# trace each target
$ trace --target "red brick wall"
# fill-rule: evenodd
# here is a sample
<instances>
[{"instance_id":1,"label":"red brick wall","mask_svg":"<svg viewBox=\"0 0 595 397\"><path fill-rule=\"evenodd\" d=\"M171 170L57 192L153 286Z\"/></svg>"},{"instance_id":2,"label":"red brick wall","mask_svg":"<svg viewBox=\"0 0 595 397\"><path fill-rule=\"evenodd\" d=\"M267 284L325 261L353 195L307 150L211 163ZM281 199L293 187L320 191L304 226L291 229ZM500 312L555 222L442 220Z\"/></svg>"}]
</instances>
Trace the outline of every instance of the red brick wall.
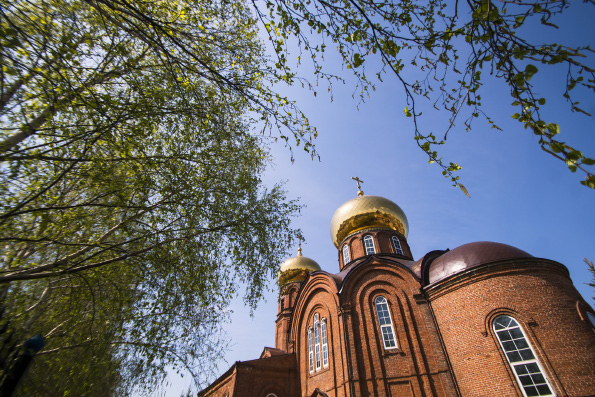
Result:
<instances>
[{"instance_id":1,"label":"red brick wall","mask_svg":"<svg viewBox=\"0 0 595 397\"><path fill-rule=\"evenodd\" d=\"M280 397L296 397L300 395L299 388L298 374L296 370L296 358L294 354L283 355L243 362L236 363L231 373L220 378L210 387L199 394L200 396L219 397L230 397L234 396L247 397L266 397L269 393L273 393Z\"/></svg>"},{"instance_id":2,"label":"red brick wall","mask_svg":"<svg viewBox=\"0 0 595 397\"><path fill-rule=\"evenodd\" d=\"M415 395L438 395L442 396L455 395L453 383L425 300L419 298L420 284L407 269L376 261L364 265L354 271L345 282L341 296L342 303L351 307L351 314L349 318L350 338L349 342L352 353L353 376L355 391L355 395L386 396L391 392L404 392L408 390ZM374 304L374 299L379 295L384 296L388 302L399 349L391 350L384 350Z\"/></svg>"},{"instance_id":3,"label":"red brick wall","mask_svg":"<svg viewBox=\"0 0 595 397\"><path fill-rule=\"evenodd\" d=\"M568 277L565 269L560 265L550 261L527 260L520 262L502 263L496 266L482 266L455 278L457 282L448 280L428 289L428 295L450 358L457 381L463 396L489 395L508 396L522 396L492 328L492 320L500 314L507 314L515 318L521 326L550 382L558 396L582 396L595 394L595 334L592 327L580 317L576 303L585 304Z\"/></svg>"},{"instance_id":4,"label":"red brick wall","mask_svg":"<svg viewBox=\"0 0 595 397\"><path fill-rule=\"evenodd\" d=\"M302 396L310 396L316 387L332 396L388 396L391 389L393 393L404 393L408 390L415 395L455 395L452 379L426 302L419 298L420 284L408 270L392 264L376 262L363 265L351 273L345 283L338 298L334 282L329 276L322 274L312 277L300 292L295 309L290 339L295 340L298 366L300 372ZM307 329L312 325L315 312L328 319L329 359L329 368L309 375ZM384 350L377 321L373 300L379 294L385 296L389 302L399 346L397 350Z\"/></svg>"},{"instance_id":5,"label":"red brick wall","mask_svg":"<svg viewBox=\"0 0 595 397\"><path fill-rule=\"evenodd\" d=\"M342 347L343 346L337 309L338 305L337 292L334 282L330 277L324 274L319 274L312 277L300 292L294 311L294 318L292 319L290 340L294 341L294 350L297 356L297 363L300 374L302 396L310 396L317 387L331 396L345 396L342 387L346 379L343 366ZM329 356L329 363L328 368L323 368L319 371L315 370L313 374L309 374L308 351L308 328L313 326L313 318L315 313L327 320L327 333Z\"/></svg>"},{"instance_id":6,"label":"red brick wall","mask_svg":"<svg viewBox=\"0 0 595 397\"><path fill-rule=\"evenodd\" d=\"M318 388L330 396L455 396L517 396L522 395L492 328L492 322L498 315L506 314L515 318L522 328L557 396L586 396L595 394L595 331L585 314L590 308L573 286L564 267L552 261L537 259L506 261L479 266L421 289L420 282L408 268L372 256L370 261L355 266L342 282L323 272L310 276L304 285L297 283L284 291L287 295L277 319L276 347L294 354L238 363L233 371L220 378L210 389L209 395L264 396L268 393L276 393L279 397L296 395L309 396ZM312 326L315 313L327 320L329 366L310 375L308 361L308 328ZM377 295L383 295L388 302L398 347L393 350L384 350L374 304ZM374 231L377 250L392 250L391 233ZM348 239L355 253L363 253L362 238L368 231ZM402 247L409 254L407 244L402 239Z\"/></svg>"},{"instance_id":7,"label":"red brick wall","mask_svg":"<svg viewBox=\"0 0 595 397\"><path fill-rule=\"evenodd\" d=\"M225 374L214 382L206 389L198 393L199 396L203 397L230 397L234 395L234 389L236 377L236 368L232 367L227 375Z\"/></svg>"}]
</instances>

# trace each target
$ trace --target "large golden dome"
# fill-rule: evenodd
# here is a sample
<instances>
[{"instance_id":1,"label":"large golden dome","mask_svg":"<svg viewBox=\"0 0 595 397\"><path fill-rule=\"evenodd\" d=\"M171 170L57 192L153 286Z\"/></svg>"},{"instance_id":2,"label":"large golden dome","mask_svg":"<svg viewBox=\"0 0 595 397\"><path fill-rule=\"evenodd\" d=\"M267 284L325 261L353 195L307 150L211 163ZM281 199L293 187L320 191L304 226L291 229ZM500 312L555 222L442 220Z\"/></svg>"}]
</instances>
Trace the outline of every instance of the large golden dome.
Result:
<instances>
[{"instance_id":1,"label":"large golden dome","mask_svg":"<svg viewBox=\"0 0 595 397\"><path fill-rule=\"evenodd\" d=\"M383 228L397 231L407 237L408 231L408 221L402 209L396 204L390 200L379 196L362 195L348 201L339 207L334 214L331 223L331 237L335 246L338 248L342 241L350 234L367 229L376 228Z\"/></svg>"},{"instance_id":2,"label":"large golden dome","mask_svg":"<svg viewBox=\"0 0 595 397\"><path fill-rule=\"evenodd\" d=\"M278 282L281 287L291 282L300 282L304 281L309 272L321 270L321 267L312 259L302 256L301 247L298 251L298 256L288 259L281 264L278 274Z\"/></svg>"}]
</instances>

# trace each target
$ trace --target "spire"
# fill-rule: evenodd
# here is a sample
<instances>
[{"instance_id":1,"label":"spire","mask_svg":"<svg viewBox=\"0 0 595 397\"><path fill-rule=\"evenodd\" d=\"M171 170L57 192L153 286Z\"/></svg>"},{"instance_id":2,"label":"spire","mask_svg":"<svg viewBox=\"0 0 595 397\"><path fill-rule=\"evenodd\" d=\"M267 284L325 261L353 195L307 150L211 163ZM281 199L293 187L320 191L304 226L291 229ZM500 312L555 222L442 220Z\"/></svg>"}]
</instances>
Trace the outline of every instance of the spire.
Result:
<instances>
[{"instance_id":1,"label":"spire","mask_svg":"<svg viewBox=\"0 0 595 397\"><path fill-rule=\"evenodd\" d=\"M363 196L364 194L365 193L361 190L360 183L364 183L364 181L360 180L359 177L355 176L357 177L352 177L351 179L355 180L357 183L358 192L358 196Z\"/></svg>"}]
</instances>

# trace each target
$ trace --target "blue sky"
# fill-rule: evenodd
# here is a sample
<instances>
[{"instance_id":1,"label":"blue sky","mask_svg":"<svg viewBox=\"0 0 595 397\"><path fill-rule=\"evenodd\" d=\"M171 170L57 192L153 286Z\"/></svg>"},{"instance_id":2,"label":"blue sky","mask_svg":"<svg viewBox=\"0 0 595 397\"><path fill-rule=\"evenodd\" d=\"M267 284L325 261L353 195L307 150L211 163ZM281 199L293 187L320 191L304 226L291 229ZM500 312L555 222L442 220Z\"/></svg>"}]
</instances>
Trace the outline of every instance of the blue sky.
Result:
<instances>
[{"instance_id":1,"label":"blue sky","mask_svg":"<svg viewBox=\"0 0 595 397\"><path fill-rule=\"evenodd\" d=\"M327 272L338 272L337 252L330 238L330 220L335 210L344 202L356 196L357 189L350 177L359 176L365 183L361 186L366 194L383 196L396 202L408 217L410 229L408 241L416 260L430 250L451 248L473 241L493 241L513 245L535 256L555 260L567 266L576 288L592 306L595 290L585 284L592 279L582 258L595 259L595 191L580 185L581 175L572 173L559 161L539 149L537 139L509 116L514 112L506 86L494 81L486 82L482 95L484 107L495 119L503 131L491 130L486 122L476 121L471 132L465 132L461 120L449 134L448 143L442 150L443 157L464 166L459 173L472 198L467 197L444 178L437 166L428 164L426 156L414 143L411 119L405 117L403 110L407 105L401 88L394 78L386 77L363 105L352 99L353 84L335 84L332 103L328 95L313 96L310 92L295 88L287 91L317 127L319 135L315 143L321 159L314 161L300 149L294 149L295 163L291 163L288 149L277 143L270 148L274 163L265 175L265 183L270 186L281 180L285 180L289 198L298 198L305 207L293 224L304 233L303 254L317 261ZM264 346L274 346L274 325L277 309L277 292L275 280L271 279L271 290L251 318L239 298L232 306L232 322L225 327L233 346L220 365L219 372L223 373L233 362L258 358ZM549 98L561 97L563 89L556 75L540 73L534 78L543 85L540 92L549 99L544 109L552 121L559 122L563 140L580 147L589 157L595 157L595 118L569 112L563 101ZM594 41L595 33L591 25L593 7L584 8L568 15L563 21L570 26L557 32L560 39L586 43ZM447 114L424 107L423 123L426 128L436 132L443 131ZM190 380L171 378L167 395L177 395ZM593 97L584 97L581 102L586 110L595 111Z\"/></svg>"}]
</instances>

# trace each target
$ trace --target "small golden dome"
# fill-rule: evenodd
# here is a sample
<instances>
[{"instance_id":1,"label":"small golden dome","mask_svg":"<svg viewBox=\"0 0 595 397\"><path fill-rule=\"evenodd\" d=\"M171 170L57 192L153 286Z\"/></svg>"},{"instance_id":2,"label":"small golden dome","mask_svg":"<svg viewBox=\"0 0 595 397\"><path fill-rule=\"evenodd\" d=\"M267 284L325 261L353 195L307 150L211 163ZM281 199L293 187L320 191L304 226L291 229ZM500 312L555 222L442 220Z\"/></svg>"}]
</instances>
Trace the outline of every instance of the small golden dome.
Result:
<instances>
[{"instance_id":1,"label":"small golden dome","mask_svg":"<svg viewBox=\"0 0 595 397\"><path fill-rule=\"evenodd\" d=\"M280 267L278 274L278 282L281 287L291 282L300 282L304 281L309 272L321 270L321 267L312 259L302 256L301 247L298 251L298 256L290 258L283 262Z\"/></svg>"},{"instance_id":2,"label":"small golden dome","mask_svg":"<svg viewBox=\"0 0 595 397\"><path fill-rule=\"evenodd\" d=\"M381 228L395 230L407 237L408 231L408 221L402 209L396 204L390 200L379 196L369 196L361 195L348 201L339 207L333 216L331 223L331 237L335 246L338 247L347 236L353 233L372 228Z\"/></svg>"}]
</instances>

